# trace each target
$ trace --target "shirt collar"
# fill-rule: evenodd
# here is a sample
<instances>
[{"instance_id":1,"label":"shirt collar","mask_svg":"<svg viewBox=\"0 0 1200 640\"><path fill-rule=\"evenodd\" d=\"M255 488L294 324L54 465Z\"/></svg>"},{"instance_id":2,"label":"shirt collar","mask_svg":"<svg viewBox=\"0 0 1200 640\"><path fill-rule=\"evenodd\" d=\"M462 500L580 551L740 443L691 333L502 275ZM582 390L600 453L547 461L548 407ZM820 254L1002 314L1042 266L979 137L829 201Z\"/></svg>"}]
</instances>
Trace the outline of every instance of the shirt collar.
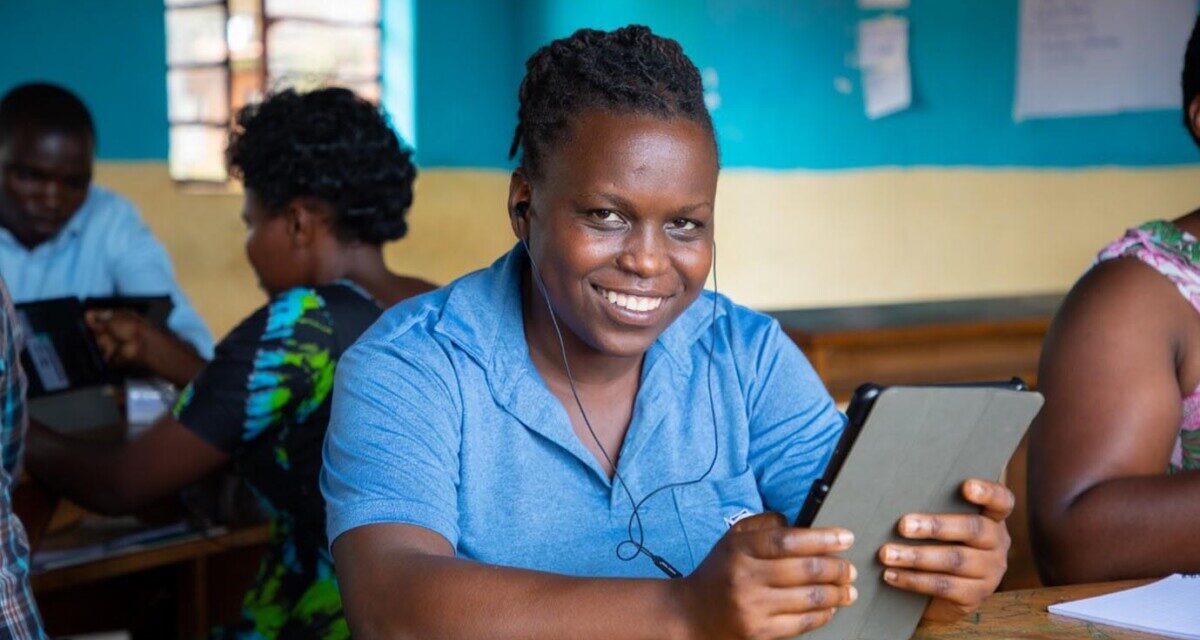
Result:
<instances>
[{"instance_id":1,"label":"shirt collar","mask_svg":"<svg viewBox=\"0 0 1200 640\"><path fill-rule=\"evenodd\" d=\"M94 185L89 186L88 194L84 201L71 217L61 231L51 241L67 237L76 237L83 233L83 228L91 214L94 208L94 204L98 196L97 187Z\"/></svg>"}]
</instances>

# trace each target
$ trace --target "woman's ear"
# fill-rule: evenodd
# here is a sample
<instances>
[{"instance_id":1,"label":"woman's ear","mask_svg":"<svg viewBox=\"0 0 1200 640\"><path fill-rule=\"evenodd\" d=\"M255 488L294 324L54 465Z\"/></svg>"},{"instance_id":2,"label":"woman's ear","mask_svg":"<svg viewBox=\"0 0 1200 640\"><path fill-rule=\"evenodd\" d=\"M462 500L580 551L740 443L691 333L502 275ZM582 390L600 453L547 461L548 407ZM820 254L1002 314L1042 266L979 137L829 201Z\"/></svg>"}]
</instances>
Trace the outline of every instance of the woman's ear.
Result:
<instances>
[{"instance_id":1,"label":"woman's ear","mask_svg":"<svg viewBox=\"0 0 1200 640\"><path fill-rule=\"evenodd\" d=\"M324 212L319 210L319 203L308 198L294 198L285 205L282 214L286 224L286 229L293 246L307 247L312 245L316 239L325 218Z\"/></svg>"},{"instance_id":2,"label":"woman's ear","mask_svg":"<svg viewBox=\"0 0 1200 640\"><path fill-rule=\"evenodd\" d=\"M513 171L510 180L508 203L508 212L513 232L516 238L521 241L528 241L529 233L529 210L532 197L530 184L523 169L518 168Z\"/></svg>"},{"instance_id":3,"label":"woman's ear","mask_svg":"<svg viewBox=\"0 0 1200 640\"><path fill-rule=\"evenodd\" d=\"M1200 140L1200 95L1198 95L1188 104L1187 115L1188 130L1190 130L1193 138Z\"/></svg>"}]
</instances>

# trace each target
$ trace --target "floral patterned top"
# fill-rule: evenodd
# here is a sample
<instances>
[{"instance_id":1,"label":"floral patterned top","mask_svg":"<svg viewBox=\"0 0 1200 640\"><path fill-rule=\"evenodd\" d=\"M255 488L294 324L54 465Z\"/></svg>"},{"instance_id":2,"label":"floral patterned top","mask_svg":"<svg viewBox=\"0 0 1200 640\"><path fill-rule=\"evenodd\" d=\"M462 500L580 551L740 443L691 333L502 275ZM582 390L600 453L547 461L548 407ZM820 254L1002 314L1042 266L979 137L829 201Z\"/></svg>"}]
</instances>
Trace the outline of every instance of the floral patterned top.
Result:
<instances>
[{"instance_id":1,"label":"floral patterned top","mask_svg":"<svg viewBox=\"0 0 1200 640\"><path fill-rule=\"evenodd\" d=\"M1160 220L1148 222L1127 232L1123 237L1104 248L1097 257L1097 264L1117 258L1134 258L1148 265L1172 281L1183 296L1200 313L1200 240L1169 222ZM1180 432L1169 463L1169 472L1200 468L1200 386L1184 398Z\"/></svg>"}]
</instances>

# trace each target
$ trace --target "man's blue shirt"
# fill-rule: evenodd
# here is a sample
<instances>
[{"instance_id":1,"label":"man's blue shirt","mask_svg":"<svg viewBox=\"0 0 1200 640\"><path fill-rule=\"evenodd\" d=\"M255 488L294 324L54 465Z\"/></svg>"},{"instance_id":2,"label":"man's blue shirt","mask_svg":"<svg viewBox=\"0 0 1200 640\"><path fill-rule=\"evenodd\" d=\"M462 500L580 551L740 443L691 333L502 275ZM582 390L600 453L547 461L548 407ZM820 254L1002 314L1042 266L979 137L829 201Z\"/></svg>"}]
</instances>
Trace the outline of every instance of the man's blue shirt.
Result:
<instances>
[{"instance_id":1,"label":"man's blue shirt","mask_svg":"<svg viewBox=\"0 0 1200 640\"><path fill-rule=\"evenodd\" d=\"M53 238L29 250L6 229L0 226L0 276L4 279L15 303L66 296L85 297L169 295L175 305L167 323L171 330L193 345L204 359L212 359L213 340L206 326L177 284L170 259L165 249L142 220L133 204L116 194L93 184L83 205Z\"/></svg>"},{"instance_id":2,"label":"man's blue shirt","mask_svg":"<svg viewBox=\"0 0 1200 640\"><path fill-rule=\"evenodd\" d=\"M645 556L626 563L615 556L618 545L626 538L632 507L617 478L610 479L574 432L564 407L547 387L530 359L523 329L520 277L528 259L519 247L485 270L470 274L441 289L393 307L343 356L338 366L321 485L327 504L329 541L356 527L379 523L405 523L430 529L449 541L458 556L487 563L584 576L663 576ZM630 426L618 459L618 470L636 501L662 486L701 478L714 456L714 428L709 391L709 346L713 344L712 401L716 414L716 463L704 481L658 490L639 510L646 547L689 574L738 516L772 509L794 520L813 479L821 473L846 422L804 357L774 320L707 291L662 333L646 354Z\"/></svg>"}]
</instances>

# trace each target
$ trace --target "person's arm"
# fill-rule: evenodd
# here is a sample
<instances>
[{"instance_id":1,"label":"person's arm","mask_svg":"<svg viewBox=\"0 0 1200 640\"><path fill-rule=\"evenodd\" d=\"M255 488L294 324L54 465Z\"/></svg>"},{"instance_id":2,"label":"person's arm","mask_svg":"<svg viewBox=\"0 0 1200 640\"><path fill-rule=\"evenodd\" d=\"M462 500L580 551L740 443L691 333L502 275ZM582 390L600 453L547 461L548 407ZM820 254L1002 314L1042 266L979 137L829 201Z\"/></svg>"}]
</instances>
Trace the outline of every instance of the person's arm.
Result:
<instances>
[{"instance_id":1,"label":"person's arm","mask_svg":"<svg viewBox=\"0 0 1200 640\"><path fill-rule=\"evenodd\" d=\"M1047 401L1031 429L1029 455L1029 489L1032 543L1042 579L1050 584L1090 582L1200 571L1200 545L1196 544L1196 514L1200 509L1200 473L1193 470L1167 475L1169 459L1180 428L1182 397L1193 389L1181 389L1180 376L1186 365L1181 348L1190 332L1195 340L1197 313L1168 280L1139 262L1119 260L1100 265L1081 280L1066 300L1047 337L1039 371L1039 386Z\"/></svg>"},{"instance_id":2,"label":"person's arm","mask_svg":"<svg viewBox=\"0 0 1200 640\"><path fill-rule=\"evenodd\" d=\"M267 429L291 418L301 407L313 401L315 383L332 364L326 357L331 339L327 311L322 304L310 305L300 317L287 314L288 300L280 298L285 320L278 321L278 334L266 334L274 306L264 306L241 323L222 342L213 361L182 391L172 413L159 419L146 433L131 441L110 445L79 441L39 426L31 429L27 459L31 473L72 500L104 513L127 512L183 487L225 463L241 446ZM285 354L298 349L317 357L315 366L304 357L259 359L258 353ZM296 290L283 295L304 295L306 290Z\"/></svg>"},{"instance_id":3,"label":"person's arm","mask_svg":"<svg viewBox=\"0 0 1200 640\"><path fill-rule=\"evenodd\" d=\"M333 547L348 620L354 637L365 638L589 639L789 638L827 623L838 607L851 605L856 597L853 566L832 554L847 549L853 539L843 530L800 530L786 527L778 514L763 514L737 523L693 574L681 580L581 578L483 564L455 558L449 543L435 532L411 525L379 524L356 528L339 537Z\"/></svg>"},{"instance_id":4,"label":"person's arm","mask_svg":"<svg viewBox=\"0 0 1200 640\"><path fill-rule=\"evenodd\" d=\"M115 444L84 441L57 433L31 420L26 445L26 465L29 473L48 486L90 510L107 514L125 514L149 505L201 478L227 461L229 456L197 436L169 415L161 418L146 432L134 440Z\"/></svg>"},{"instance_id":5,"label":"person's arm","mask_svg":"<svg viewBox=\"0 0 1200 640\"><path fill-rule=\"evenodd\" d=\"M746 376L746 394L750 418L751 458L767 508L785 512L793 522L808 492L812 479L822 473L845 423L819 378L796 346L773 321L760 342L741 347L754 355L753 372ZM968 480L963 483L963 497L982 508L982 514L907 514L897 524L898 534L907 539L940 542L944 544L889 544L879 549L878 558L886 568L883 579L891 586L933 597L924 614L925 621L954 621L974 611L997 587L1006 569L1010 538L1003 522L1013 509L1014 495L1000 484L983 480ZM734 330L733 335L751 332Z\"/></svg>"},{"instance_id":6,"label":"person's arm","mask_svg":"<svg viewBox=\"0 0 1200 640\"><path fill-rule=\"evenodd\" d=\"M109 231L109 246L117 295L133 296L142 295L169 295L174 306L167 320L168 328L183 341L191 345L199 356L205 360L213 358L213 340L208 328L192 306L177 282L169 254L145 223L132 205L122 200L125 210L114 216L116 221Z\"/></svg>"}]
</instances>

